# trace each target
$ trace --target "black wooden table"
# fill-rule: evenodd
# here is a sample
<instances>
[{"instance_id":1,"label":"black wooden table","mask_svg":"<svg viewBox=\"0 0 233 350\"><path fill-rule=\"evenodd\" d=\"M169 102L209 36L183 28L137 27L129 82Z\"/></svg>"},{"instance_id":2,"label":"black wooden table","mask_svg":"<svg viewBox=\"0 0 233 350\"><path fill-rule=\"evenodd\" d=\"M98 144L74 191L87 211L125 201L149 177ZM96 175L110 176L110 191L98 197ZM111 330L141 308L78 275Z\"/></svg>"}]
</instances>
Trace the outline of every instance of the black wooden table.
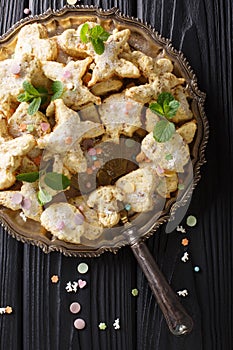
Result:
<instances>
[{"instance_id":1,"label":"black wooden table","mask_svg":"<svg viewBox=\"0 0 233 350\"><path fill-rule=\"evenodd\" d=\"M89 267L88 273L81 278L87 280L87 286L77 294L67 293L65 289L67 282L78 278L76 267L84 258L67 258L58 253L44 254L39 248L18 242L1 229L0 242L0 308L9 305L14 309L11 315L0 315L0 350L51 350L55 349L98 350L233 350L232 333L232 285L233 183L232 179L233 143L232 67L233 13L231 0L104 0L79 2L79 4L97 5L104 8L119 7L123 13L143 19L156 28L163 36L171 39L174 47L183 52L196 73L200 89L207 93L206 111L210 125L210 137L206 155L207 163L202 170L202 179L192 198L188 211L182 223L187 230L186 235L176 231L168 235L163 227L148 241L148 245L165 275L175 291L187 289L189 295L180 299L193 318L195 327L189 336L177 338L170 334L144 277L129 248L122 248L117 255L106 253L99 258L85 259ZM0 0L0 30L2 34L18 20L24 17L23 9L28 7L33 15L46 11L50 7L56 10L66 4L66 0L36 0L32 1L10 0ZM78 332L73 326L73 321L77 316L70 314L69 306L72 301L78 301L83 306L79 316L86 321L86 328ZM189 214L195 215L199 221L195 227L189 229L184 222ZM185 264L181 259L185 250L180 241L186 237L190 240L186 248L189 254L189 259ZM115 330L111 324L119 317L121 329ZM56 285L51 282L51 275L58 275L60 280ZM101 321L108 325L105 331L99 330L98 326ZM130 291L136 287L140 294L134 298ZM195 266L201 267L199 272L194 271Z\"/></svg>"}]
</instances>

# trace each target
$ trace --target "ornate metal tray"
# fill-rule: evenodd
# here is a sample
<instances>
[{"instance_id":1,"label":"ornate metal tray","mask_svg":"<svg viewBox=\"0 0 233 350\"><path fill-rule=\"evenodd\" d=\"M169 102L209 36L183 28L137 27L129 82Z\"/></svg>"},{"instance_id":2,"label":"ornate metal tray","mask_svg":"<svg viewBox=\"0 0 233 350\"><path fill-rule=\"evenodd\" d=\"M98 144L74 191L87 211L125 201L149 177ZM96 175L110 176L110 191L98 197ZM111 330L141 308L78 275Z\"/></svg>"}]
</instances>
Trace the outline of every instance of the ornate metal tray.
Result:
<instances>
[{"instance_id":1,"label":"ornate metal tray","mask_svg":"<svg viewBox=\"0 0 233 350\"><path fill-rule=\"evenodd\" d=\"M18 22L5 34L0 39L0 59L6 59L13 53L18 33L23 26L30 23L36 22L45 24L48 30L50 36L60 33L69 28L75 28L81 23L85 21L96 21L100 24L111 27L123 28L129 28L131 31L130 45L134 48L142 51L152 57L163 51L173 62L176 75L185 78L187 84L187 88L192 99L191 108L197 123L197 132L191 148L191 166L187 170L185 180L185 190L178 192L176 196L166 201L163 211L140 215L136 218L135 222L137 226L137 236L140 240L144 240L154 233L159 226L166 221L174 219L177 208L185 205L189 200L195 187L200 179L200 169L205 160L204 154L205 148L208 138L208 124L204 110L205 94L198 89L196 77L184 56L173 48L170 41L161 37L154 29L138 20L131 17L124 16L115 8L106 11L94 7L74 6L66 6L58 11L49 10L43 14L36 16L26 18ZM57 251L61 252L67 256L97 256L106 250L115 252L121 247L129 243L123 233L123 229L119 228L122 232L117 232L117 239L113 239L113 235L107 234L99 240L91 243L93 244L72 244L52 238L51 234L41 227L40 224L30 220L29 219L25 225L20 218L18 213L2 207L0 210L0 217L2 224L13 237L22 242L29 243L39 246L44 252Z\"/></svg>"}]
</instances>

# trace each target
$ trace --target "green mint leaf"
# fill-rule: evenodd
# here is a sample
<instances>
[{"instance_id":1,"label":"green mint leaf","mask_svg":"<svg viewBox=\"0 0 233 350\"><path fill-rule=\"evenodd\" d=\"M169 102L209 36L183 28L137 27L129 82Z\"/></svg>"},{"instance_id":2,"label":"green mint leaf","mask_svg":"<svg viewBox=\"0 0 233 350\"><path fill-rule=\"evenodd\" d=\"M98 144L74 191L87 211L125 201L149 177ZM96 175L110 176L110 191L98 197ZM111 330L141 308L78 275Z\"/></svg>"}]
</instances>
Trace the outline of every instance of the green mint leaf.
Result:
<instances>
[{"instance_id":1,"label":"green mint leaf","mask_svg":"<svg viewBox=\"0 0 233 350\"><path fill-rule=\"evenodd\" d=\"M23 93L17 96L17 101L22 102L27 102L28 100L28 99L25 93Z\"/></svg>"},{"instance_id":2,"label":"green mint leaf","mask_svg":"<svg viewBox=\"0 0 233 350\"><path fill-rule=\"evenodd\" d=\"M34 115L39 109L41 104L42 98L40 97L35 97L29 105L28 110L28 114L30 115Z\"/></svg>"},{"instance_id":3,"label":"green mint leaf","mask_svg":"<svg viewBox=\"0 0 233 350\"><path fill-rule=\"evenodd\" d=\"M98 39L105 31L103 27L99 25L96 25L96 26L90 29L90 34L89 34L91 38L96 39Z\"/></svg>"},{"instance_id":4,"label":"green mint leaf","mask_svg":"<svg viewBox=\"0 0 233 350\"><path fill-rule=\"evenodd\" d=\"M54 81L52 85L53 96L52 96L51 100L59 99L62 95L64 90L64 87L61 81Z\"/></svg>"},{"instance_id":5,"label":"green mint leaf","mask_svg":"<svg viewBox=\"0 0 233 350\"><path fill-rule=\"evenodd\" d=\"M170 104L168 103L174 100L174 99L173 95L171 93L167 92L163 92L159 94L157 101L157 103L161 105L162 107L164 104L165 103Z\"/></svg>"},{"instance_id":6,"label":"green mint leaf","mask_svg":"<svg viewBox=\"0 0 233 350\"><path fill-rule=\"evenodd\" d=\"M150 110L154 113L160 116L164 116L164 112L162 106L158 103L151 103L149 106Z\"/></svg>"},{"instance_id":7,"label":"green mint leaf","mask_svg":"<svg viewBox=\"0 0 233 350\"><path fill-rule=\"evenodd\" d=\"M39 189L39 190L37 194L38 201L41 206L42 206L47 203L51 201L52 199L52 195L48 193L44 188L43 190L40 186Z\"/></svg>"},{"instance_id":8,"label":"green mint leaf","mask_svg":"<svg viewBox=\"0 0 233 350\"><path fill-rule=\"evenodd\" d=\"M110 35L111 34L105 31L99 36L99 39L105 42L106 40L107 42L107 40Z\"/></svg>"},{"instance_id":9,"label":"green mint leaf","mask_svg":"<svg viewBox=\"0 0 233 350\"><path fill-rule=\"evenodd\" d=\"M83 43L88 43L89 41L89 34L90 30L88 25L86 22L82 27L80 33L80 38Z\"/></svg>"},{"instance_id":10,"label":"green mint leaf","mask_svg":"<svg viewBox=\"0 0 233 350\"><path fill-rule=\"evenodd\" d=\"M173 159L173 158L172 154L167 154L165 157L166 160L168 161Z\"/></svg>"},{"instance_id":11,"label":"green mint leaf","mask_svg":"<svg viewBox=\"0 0 233 350\"><path fill-rule=\"evenodd\" d=\"M159 142L165 142L169 140L175 132L175 125L171 122L165 119L163 119L156 123L155 127L154 128L153 135L156 141Z\"/></svg>"},{"instance_id":12,"label":"green mint leaf","mask_svg":"<svg viewBox=\"0 0 233 350\"><path fill-rule=\"evenodd\" d=\"M103 40L102 42L99 38L97 39L92 39L91 37L91 42L95 52L99 55L103 54L105 48L104 45Z\"/></svg>"},{"instance_id":13,"label":"green mint leaf","mask_svg":"<svg viewBox=\"0 0 233 350\"><path fill-rule=\"evenodd\" d=\"M169 103L169 110L166 114L167 117L170 118L171 118L175 116L178 109L180 105L180 103L178 101L174 100L170 102Z\"/></svg>"},{"instance_id":14,"label":"green mint leaf","mask_svg":"<svg viewBox=\"0 0 233 350\"><path fill-rule=\"evenodd\" d=\"M27 81L24 81L23 83L23 87L26 92L31 95L36 97L40 96L39 92L37 90L32 84Z\"/></svg>"},{"instance_id":15,"label":"green mint leaf","mask_svg":"<svg viewBox=\"0 0 233 350\"><path fill-rule=\"evenodd\" d=\"M39 172L28 172L30 173L26 173L18 174L16 177L17 180L22 181L28 182L32 183L38 180L39 178Z\"/></svg>"},{"instance_id":16,"label":"green mint leaf","mask_svg":"<svg viewBox=\"0 0 233 350\"><path fill-rule=\"evenodd\" d=\"M63 190L67 188L70 184L70 180L64 175L59 173L53 172L49 172L45 174L44 180L45 184L54 190Z\"/></svg>"}]
</instances>

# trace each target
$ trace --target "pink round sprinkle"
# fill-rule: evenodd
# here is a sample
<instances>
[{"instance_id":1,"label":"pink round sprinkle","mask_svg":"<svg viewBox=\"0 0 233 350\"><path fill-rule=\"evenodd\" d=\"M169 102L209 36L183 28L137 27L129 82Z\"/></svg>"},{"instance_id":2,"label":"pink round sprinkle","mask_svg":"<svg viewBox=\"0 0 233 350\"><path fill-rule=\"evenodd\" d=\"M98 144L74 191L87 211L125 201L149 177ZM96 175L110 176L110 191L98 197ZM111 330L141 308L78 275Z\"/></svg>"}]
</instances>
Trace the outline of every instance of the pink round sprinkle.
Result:
<instances>
[{"instance_id":1,"label":"pink round sprinkle","mask_svg":"<svg viewBox=\"0 0 233 350\"><path fill-rule=\"evenodd\" d=\"M43 122L39 125L41 126L41 130L44 132L48 130L50 126L48 123L44 122Z\"/></svg>"},{"instance_id":2,"label":"pink round sprinkle","mask_svg":"<svg viewBox=\"0 0 233 350\"><path fill-rule=\"evenodd\" d=\"M22 208L26 210L29 210L30 209L32 204L30 199L28 198L24 198L21 204Z\"/></svg>"},{"instance_id":3,"label":"pink round sprinkle","mask_svg":"<svg viewBox=\"0 0 233 350\"><path fill-rule=\"evenodd\" d=\"M84 218L82 214L76 214L74 220L76 225L82 225L84 221Z\"/></svg>"},{"instance_id":4,"label":"pink round sprinkle","mask_svg":"<svg viewBox=\"0 0 233 350\"><path fill-rule=\"evenodd\" d=\"M63 230L65 226L65 225L64 221L60 221L57 226L58 231L59 230Z\"/></svg>"},{"instance_id":5,"label":"pink round sprinkle","mask_svg":"<svg viewBox=\"0 0 233 350\"><path fill-rule=\"evenodd\" d=\"M97 155L95 154L97 153L95 148L91 148L88 150L88 154L91 156Z\"/></svg>"},{"instance_id":6,"label":"pink round sprinkle","mask_svg":"<svg viewBox=\"0 0 233 350\"><path fill-rule=\"evenodd\" d=\"M21 68L20 64L16 63L13 63L11 67L11 72L12 74L16 74L16 75L20 73L21 69Z\"/></svg>"},{"instance_id":7,"label":"pink round sprinkle","mask_svg":"<svg viewBox=\"0 0 233 350\"><path fill-rule=\"evenodd\" d=\"M78 209L81 211L85 210L84 209L83 205L79 205L81 206L78 206Z\"/></svg>"},{"instance_id":8,"label":"pink round sprinkle","mask_svg":"<svg viewBox=\"0 0 233 350\"><path fill-rule=\"evenodd\" d=\"M94 164L92 167L92 170L96 170L96 166Z\"/></svg>"},{"instance_id":9,"label":"pink round sprinkle","mask_svg":"<svg viewBox=\"0 0 233 350\"><path fill-rule=\"evenodd\" d=\"M157 166L157 171L159 174L163 174L164 173L164 169L163 169L159 166Z\"/></svg>"},{"instance_id":10,"label":"pink round sprinkle","mask_svg":"<svg viewBox=\"0 0 233 350\"><path fill-rule=\"evenodd\" d=\"M20 204L22 202L23 198L22 194L20 193L15 193L12 197L11 201L12 201L13 204Z\"/></svg>"},{"instance_id":11,"label":"pink round sprinkle","mask_svg":"<svg viewBox=\"0 0 233 350\"><path fill-rule=\"evenodd\" d=\"M73 302L70 306L70 312L74 314L76 314L80 312L81 308L80 304L77 302Z\"/></svg>"},{"instance_id":12,"label":"pink round sprinkle","mask_svg":"<svg viewBox=\"0 0 233 350\"><path fill-rule=\"evenodd\" d=\"M64 71L63 76L63 78L68 79L72 77L72 73L69 71Z\"/></svg>"},{"instance_id":13,"label":"pink round sprinkle","mask_svg":"<svg viewBox=\"0 0 233 350\"><path fill-rule=\"evenodd\" d=\"M31 13L30 9L26 8L25 8L23 12L25 13L23 14L29 15Z\"/></svg>"},{"instance_id":14,"label":"pink round sprinkle","mask_svg":"<svg viewBox=\"0 0 233 350\"><path fill-rule=\"evenodd\" d=\"M91 183L89 182L87 182L86 185L87 188L91 188Z\"/></svg>"},{"instance_id":15,"label":"pink round sprinkle","mask_svg":"<svg viewBox=\"0 0 233 350\"><path fill-rule=\"evenodd\" d=\"M79 330L81 330L85 328L85 324L86 325L84 320L82 319L76 319L74 322L74 327Z\"/></svg>"}]
</instances>

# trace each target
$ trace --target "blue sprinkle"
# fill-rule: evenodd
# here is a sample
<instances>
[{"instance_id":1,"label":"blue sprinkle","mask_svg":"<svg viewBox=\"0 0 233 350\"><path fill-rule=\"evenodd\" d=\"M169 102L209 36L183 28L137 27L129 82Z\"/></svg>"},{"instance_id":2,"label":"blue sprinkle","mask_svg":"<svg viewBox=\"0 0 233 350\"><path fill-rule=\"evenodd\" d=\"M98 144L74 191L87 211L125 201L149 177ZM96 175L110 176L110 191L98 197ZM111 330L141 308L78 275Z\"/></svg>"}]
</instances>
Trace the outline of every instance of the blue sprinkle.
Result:
<instances>
[{"instance_id":1,"label":"blue sprinkle","mask_svg":"<svg viewBox=\"0 0 233 350\"><path fill-rule=\"evenodd\" d=\"M131 207L131 205L130 204L126 204L124 208L128 211L130 211Z\"/></svg>"},{"instance_id":2,"label":"blue sprinkle","mask_svg":"<svg viewBox=\"0 0 233 350\"><path fill-rule=\"evenodd\" d=\"M200 270L199 266L195 266L194 269L195 272L199 272Z\"/></svg>"},{"instance_id":3,"label":"blue sprinkle","mask_svg":"<svg viewBox=\"0 0 233 350\"><path fill-rule=\"evenodd\" d=\"M92 156L92 160L95 161L97 160L97 156L93 155L95 156Z\"/></svg>"}]
</instances>

